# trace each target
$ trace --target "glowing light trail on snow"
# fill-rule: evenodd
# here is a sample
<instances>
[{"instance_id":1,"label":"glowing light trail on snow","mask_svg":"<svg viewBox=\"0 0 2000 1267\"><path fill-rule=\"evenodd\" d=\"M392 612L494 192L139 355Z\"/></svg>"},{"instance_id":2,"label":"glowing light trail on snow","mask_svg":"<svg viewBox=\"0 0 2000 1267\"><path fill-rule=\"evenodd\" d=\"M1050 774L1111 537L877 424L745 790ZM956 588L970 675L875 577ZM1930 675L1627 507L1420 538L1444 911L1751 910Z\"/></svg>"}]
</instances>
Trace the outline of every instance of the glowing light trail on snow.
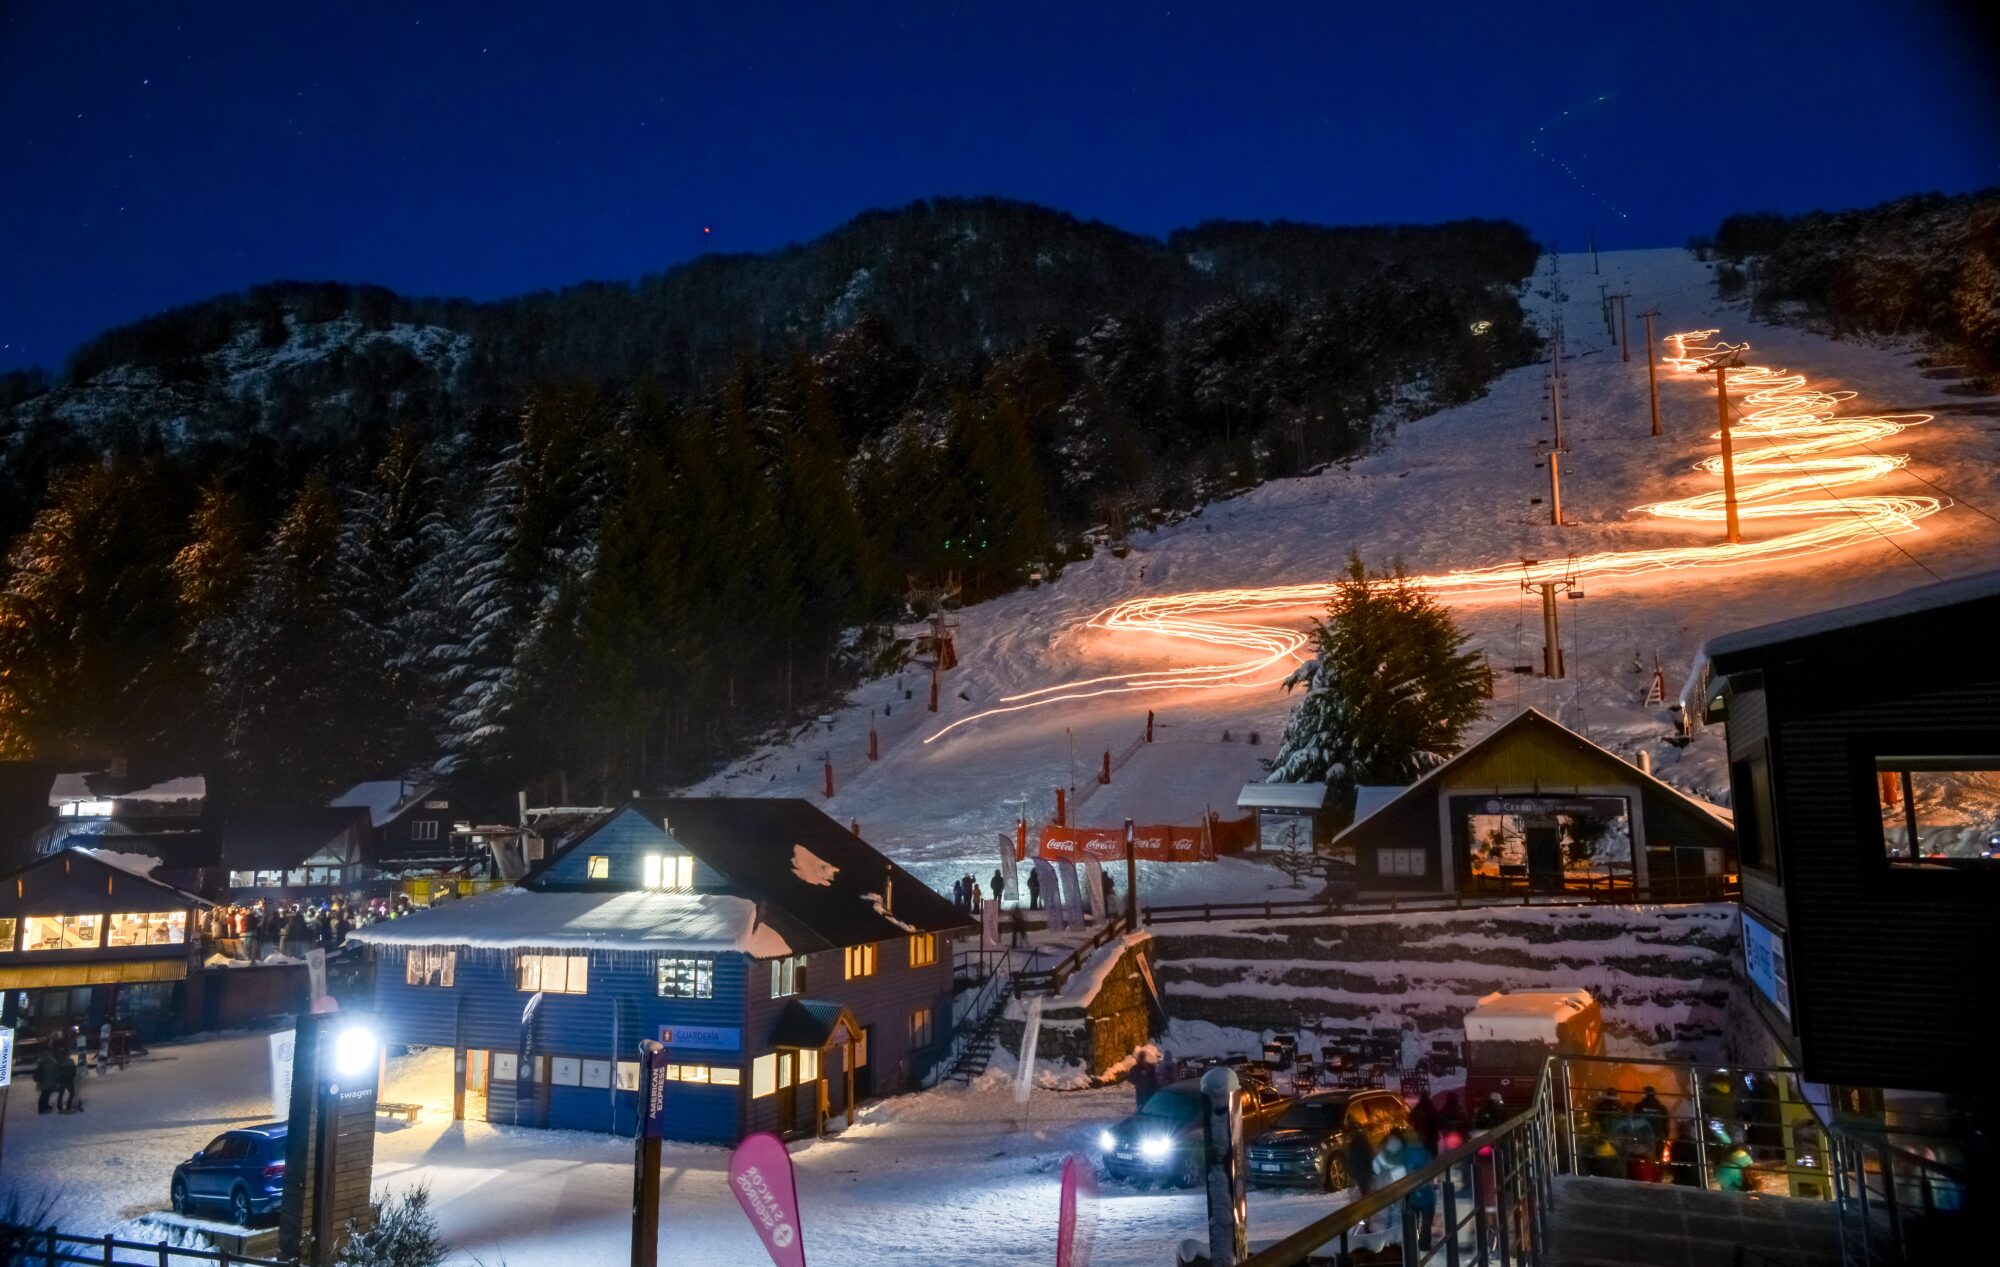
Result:
<instances>
[{"instance_id":1,"label":"glowing light trail on snow","mask_svg":"<svg viewBox=\"0 0 2000 1267\"><path fill-rule=\"evenodd\" d=\"M1918 522L1945 507L1937 497L1884 494L1840 494L1837 489L1884 478L1908 463L1907 455L1838 452L1872 445L1933 418L1928 414L1836 416L1836 409L1856 393L1813 389L1802 374L1748 364L1733 367L1726 377L1743 410L1732 425L1740 520L1806 519L1818 522L1757 540L1598 553L1528 564L1518 562L1413 578L1442 597L1465 602L1517 595L1523 583L1561 580L1619 581L1665 571L1720 568L1805 557L1918 531ZM1174 689L1242 689L1279 683L1299 664L1309 636L1294 625L1259 624L1254 617L1323 608L1338 590L1332 581L1282 586L1221 589L1124 600L1096 614L1083 627L1155 635L1226 649L1233 657L1216 663L1078 679L1003 697L1001 704L947 724L925 739L927 744L971 722L1048 705L1115 694ZM1664 364L1682 375L1704 374L1750 346L1714 342L1715 329L1670 334ZM1633 513L1720 525L1725 517L1724 491L1634 506ZM1720 479L1719 453L1696 466Z\"/></svg>"}]
</instances>

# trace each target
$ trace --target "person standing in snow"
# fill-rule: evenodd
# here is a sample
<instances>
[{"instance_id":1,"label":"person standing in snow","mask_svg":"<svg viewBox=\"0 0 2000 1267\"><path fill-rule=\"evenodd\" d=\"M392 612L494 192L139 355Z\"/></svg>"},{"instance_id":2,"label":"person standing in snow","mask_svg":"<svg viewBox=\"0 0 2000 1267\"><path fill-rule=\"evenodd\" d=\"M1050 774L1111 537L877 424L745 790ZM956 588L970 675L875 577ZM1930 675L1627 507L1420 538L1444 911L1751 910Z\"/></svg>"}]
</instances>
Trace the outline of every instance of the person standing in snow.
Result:
<instances>
[{"instance_id":1,"label":"person standing in snow","mask_svg":"<svg viewBox=\"0 0 2000 1267\"><path fill-rule=\"evenodd\" d=\"M38 1094L38 1113L45 1114L51 1112L50 1099L58 1092L58 1062L54 1052L57 1040L51 1035L45 1040L34 1071L34 1081Z\"/></svg>"},{"instance_id":2,"label":"person standing in snow","mask_svg":"<svg viewBox=\"0 0 2000 1267\"><path fill-rule=\"evenodd\" d=\"M952 897L955 907L962 910L966 907L963 878L954 880Z\"/></svg>"},{"instance_id":3,"label":"person standing in snow","mask_svg":"<svg viewBox=\"0 0 2000 1267\"><path fill-rule=\"evenodd\" d=\"M58 1034L55 1077L57 1107L58 1113L67 1114L73 1111L76 1098L76 1075L77 1069L75 1057L67 1042L68 1034Z\"/></svg>"},{"instance_id":4,"label":"person standing in snow","mask_svg":"<svg viewBox=\"0 0 2000 1267\"><path fill-rule=\"evenodd\" d=\"M1102 910L1108 914L1114 906L1115 885L1110 872L1100 872L1102 900Z\"/></svg>"},{"instance_id":5,"label":"person standing in snow","mask_svg":"<svg viewBox=\"0 0 2000 1267\"><path fill-rule=\"evenodd\" d=\"M1038 873L1031 869L1028 874L1026 884L1029 901L1029 909L1034 910L1042 909L1041 886Z\"/></svg>"},{"instance_id":6,"label":"person standing in snow","mask_svg":"<svg viewBox=\"0 0 2000 1267\"><path fill-rule=\"evenodd\" d=\"M1142 1049L1136 1058L1131 1079L1134 1087L1136 1100L1135 1112L1142 1111L1157 1090L1158 1084L1158 1071L1147 1052Z\"/></svg>"},{"instance_id":7,"label":"person standing in snow","mask_svg":"<svg viewBox=\"0 0 2000 1267\"><path fill-rule=\"evenodd\" d=\"M1002 871L997 868L991 877L990 886L992 900L998 903L1002 901L1005 889L1005 880Z\"/></svg>"}]
</instances>

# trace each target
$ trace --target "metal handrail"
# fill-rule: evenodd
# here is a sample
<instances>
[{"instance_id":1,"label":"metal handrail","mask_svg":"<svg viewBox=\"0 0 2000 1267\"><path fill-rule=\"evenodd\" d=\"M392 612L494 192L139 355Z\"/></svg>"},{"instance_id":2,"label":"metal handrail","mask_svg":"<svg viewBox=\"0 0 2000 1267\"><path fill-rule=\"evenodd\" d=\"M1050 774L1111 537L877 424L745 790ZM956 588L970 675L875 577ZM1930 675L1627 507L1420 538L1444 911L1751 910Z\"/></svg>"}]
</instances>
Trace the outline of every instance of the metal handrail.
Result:
<instances>
[{"instance_id":1,"label":"metal handrail","mask_svg":"<svg viewBox=\"0 0 2000 1267\"><path fill-rule=\"evenodd\" d=\"M1699 885L1651 885L1642 888L1545 893L1499 894L1424 894L1348 900L1312 899L1285 899L1244 902L1163 905L1146 908L1142 914L1144 924L1212 921L1255 917L1266 919L1311 918L1340 915L1520 907L1552 907L1738 900L1741 886L1719 879Z\"/></svg>"},{"instance_id":2,"label":"metal handrail","mask_svg":"<svg viewBox=\"0 0 2000 1267\"><path fill-rule=\"evenodd\" d=\"M1345 1206L1243 1259L1239 1267L1296 1267L1321 1248L1338 1239L1345 1257L1347 1237L1360 1225L1392 1209L1401 1209L1403 1263L1414 1265L1442 1253L1453 1267L1460 1263L1459 1234L1469 1222L1474 1229L1473 1262L1488 1263L1489 1240L1497 1232L1499 1262L1541 1261L1544 1222L1554 1167L1554 1140L1551 1128L1551 1074L1554 1058L1544 1061L1531 1107L1437 1157L1423 1168ZM1416 1229L1409 1204L1410 1198L1432 1184L1441 1184L1443 1235L1419 1258ZM1462 1166L1476 1172L1482 1164L1492 1167L1498 1227L1490 1227L1485 1205L1478 1192L1478 1176L1473 1174L1471 1213L1461 1218L1451 1172ZM1508 1179L1526 1178L1527 1214L1535 1233L1527 1245L1506 1240L1511 1220Z\"/></svg>"},{"instance_id":3,"label":"metal handrail","mask_svg":"<svg viewBox=\"0 0 2000 1267\"><path fill-rule=\"evenodd\" d=\"M1011 970L1013 951L1003 951L998 964L980 985L966 1007L962 1020L954 1025L951 1042L945 1054L933 1064L925 1082L925 1086L934 1086L950 1075L971 1039L982 1030L1003 1005L1006 993L1002 987L1015 975Z\"/></svg>"},{"instance_id":4,"label":"metal handrail","mask_svg":"<svg viewBox=\"0 0 2000 1267\"><path fill-rule=\"evenodd\" d=\"M1085 961L1097 950L1129 931L1123 912L1111 918L1093 935L1050 969L1023 971L1015 974L1015 993L1019 995L1031 989L1045 990L1051 994L1059 993L1068 978L1080 969Z\"/></svg>"},{"instance_id":5,"label":"metal handrail","mask_svg":"<svg viewBox=\"0 0 2000 1267\"><path fill-rule=\"evenodd\" d=\"M100 1267L141 1262L162 1267L177 1267L181 1264L204 1264L213 1267L296 1267L290 1260L269 1259L222 1249L202 1249L120 1239L108 1234L96 1237L75 1236L53 1228L33 1228L0 1221L0 1246L12 1247L12 1262L40 1267Z\"/></svg>"}]
</instances>

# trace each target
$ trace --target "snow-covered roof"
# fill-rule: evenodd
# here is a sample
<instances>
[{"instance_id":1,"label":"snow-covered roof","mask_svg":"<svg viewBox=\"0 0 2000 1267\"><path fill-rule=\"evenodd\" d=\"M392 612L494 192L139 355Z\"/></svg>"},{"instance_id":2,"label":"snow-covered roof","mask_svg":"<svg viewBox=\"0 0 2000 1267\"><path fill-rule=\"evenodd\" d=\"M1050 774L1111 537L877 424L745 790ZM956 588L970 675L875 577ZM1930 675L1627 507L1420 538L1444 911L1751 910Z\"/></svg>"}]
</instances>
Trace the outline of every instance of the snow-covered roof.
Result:
<instances>
[{"instance_id":1,"label":"snow-covered roof","mask_svg":"<svg viewBox=\"0 0 2000 1267\"><path fill-rule=\"evenodd\" d=\"M117 794L116 799L131 801L170 802L204 799L207 795L204 776L195 775L169 779L144 788Z\"/></svg>"},{"instance_id":2,"label":"snow-covered roof","mask_svg":"<svg viewBox=\"0 0 2000 1267\"><path fill-rule=\"evenodd\" d=\"M1353 822L1359 823L1392 802L1406 790L1405 785L1358 785L1356 789L1356 799Z\"/></svg>"},{"instance_id":3,"label":"snow-covered roof","mask_svg":"<svg viewBox=\"0 0 2000 1267\"><path fill-rule=\"evenodd\" d=\"M683 950L744 953L761 958L788 956L793 949L772 927L758 922L755 903L739 897L671 892L547 892L510 888L453 901L398 919L374 923L351 934L357 940L378 945L436 945L499 949L530 948L592 950Z\"/></svg>"},{"instance_id":4,"label":"snow-covered roof","mask_svg":"<svg viewBox=\"0 0 2000 1267\"><path fill-rule=\"evenodd\" d=\"M391 779L369 781L356 784L329 801L329 808L366 808L369 812L372 827L379 828L392 820L397 812L411 803L429 795L433 789L431 785L410 783L404 780Z\"/></svg>"},{"instance_id":5,"label":"snow-covered roof","mask_svg":"<svg viewBox=\"0 0 2000 1267\"><path fill-rule=\"evenodd\" d=\"M1465 1018L1465 1031L1468 1041L1536 1041L1554 1044L1558 1039L1560 1026L1596 1006L1595 1001L1588 992L1580 989L1567 991L1526 991L1489 994L1480 998Z\"/></svg>"},{"instance_id":6,"label":"snow-covered roof","mask_svg":"<svg viewBox=\"0 0 2000 1267\"><path fill-rule=\"evenodd\" d=\"M1287 809L1305 811L1315 811L1323 809L1329 786L1322 782L1300 783L1270 783L1259 781L1247 783L1242 787L1236 802L1237 808Z\"/></svg>"},{"instance_id":7,"label":"snow-covered roof","mask_svg":"<svg viewBox=\"0 0 2000 1267\"><path fill-rule=\"evenodd\" d=\"M160 880L152 873L161 865L162 859L148 855L121 852L101 847L71 846L74 852L87 856L127 874L145 881L159 889L172 893L195 905L212 906L213 902Z\"/></svg>"},{"instance_id":8,"label":"snow-covered roof","mask_svg":"<svg viewBox=\"0 0 2000 1267\"><path fill-rule=\"evenodd\" d=\"M2000 570L1991 570L1911 589L1902 593L1717 636L1704 645L1701 654L1710 661L1840 630L1984 599L2000 598Z\"/></svg>"}]
</instances>

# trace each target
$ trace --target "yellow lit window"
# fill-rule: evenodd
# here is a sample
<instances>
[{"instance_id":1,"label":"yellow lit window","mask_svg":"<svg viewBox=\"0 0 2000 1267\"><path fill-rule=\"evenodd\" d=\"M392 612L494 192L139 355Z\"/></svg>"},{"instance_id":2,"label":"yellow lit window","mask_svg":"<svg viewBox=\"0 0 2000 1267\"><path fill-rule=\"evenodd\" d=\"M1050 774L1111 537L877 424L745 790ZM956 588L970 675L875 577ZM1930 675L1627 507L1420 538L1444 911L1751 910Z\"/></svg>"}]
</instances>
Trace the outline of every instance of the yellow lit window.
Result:
<instances>
[{"instance_id":1,"label":"yellow lit window","mask_svg":"<svg viewBox=\"0 0 2000 1267\"><path fill-rule=\"evenodd\" d=\"M114 914L108 918L107 946L132 946L182 944L186 939L186 911Z\"/></svg>"},{"instance_id":2,"label":"yellow lit window","mask_svg":"<svg viewBox=\"0 0 2000 1267\"><path fill-rule=\"evenodd\" d=\"M752 1086L751 1093L753 1098L761 1098L775 1094L777 1087L777 1070L778 1062L776 1054L765 1054L754 1059L752 1066Z\"/></svg>"},{"instance_id":3,"label":"yellow lit window","mask_svg":"<svg viewBox=\"0 0 2000 1267\"><path fill-rule=\"evenodd\" d=\"M937 960L937 948L936 935L931 933L912 934L908 940L909 954L909 966L914 968L934 965Z\"/></svg>"},{"instance_id":4,"label":"yellow lit window","mask_svg":"<svg viewBox=\"0 0 2000 1267\"><path fill-rule=\"evenodd\" d=\"M602 855L589 855L587 861L587 878L593 880L605 880L610 878L610 860L608 856Z\"/></svg>"},{"instance_id":5,"label":"yellow lit window","mask_svg":"<svg viewBox=\"0 0 2000 1267\"><path fill-rule=\"evenodd\" d=\"M588 955L534 954L524 953L517 956L517 989L521 991L582 995L588 992Z\"/></svg>"},{"instance_id":6,"label":"yellow lit window","mask_svg":"<svg viewBox=\"0 0 2000 1267\"><path fill-rule=\"evenodd\" d=\"M691 855L669 856L649 854L642 857L642 887L649 890L685 891L693 888L693 859Z\"/></svg>"},{"instance_id":7,"label":"yellow lit window","mask_svg":"<svg viewBox=\"0 0 2000 1267\"><path fill-rule=\"evenodd\" d=\"M22 945L23 950L50 950L94 948L100 944L101 915L96 914L72 916L30 916L25 918L25 934Z\"/></svg>"},{"instance_id":8,"label":"yellow lit window","mask_svg":"<svg viewBox=\"0 0 2000 1267\"><path fill-rule=\"evenodd\" d=\"M844 955L845 967L845 979L851 979L870 976L876 972L877 960L877 947L873 944L846 947Z\"/></svg>"}]
</instances>

